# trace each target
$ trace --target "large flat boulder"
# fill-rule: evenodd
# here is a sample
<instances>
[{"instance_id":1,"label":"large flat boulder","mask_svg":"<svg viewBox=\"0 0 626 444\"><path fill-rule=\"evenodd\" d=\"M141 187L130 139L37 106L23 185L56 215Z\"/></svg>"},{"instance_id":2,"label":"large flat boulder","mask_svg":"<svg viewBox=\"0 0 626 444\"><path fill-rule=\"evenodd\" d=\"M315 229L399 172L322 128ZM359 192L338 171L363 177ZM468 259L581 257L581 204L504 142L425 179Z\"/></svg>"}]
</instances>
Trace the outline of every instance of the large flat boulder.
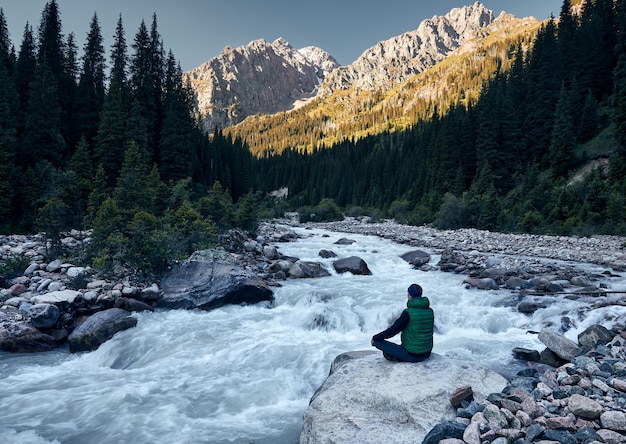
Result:
<instances>
[{"instance_id":1,"label":"large flat boulder","mask_svg":"<svg viewBox=\"0 0 626 444\"><path fill-rule=\"evenodd\" d=\"M274 301L273 293L266 283L253 273L236 265L218 262L200 261L188 261L174 268L161 282L162 297L157 300L155 306L172 309L199 309L208 310L231 304L253 304L265 301Z\"/></svg>"},{"instance_id":2,"label":"large flat boulder","mask_svg":"<svg viewBox=\"0 0 626 444\"><path fill-rule=\"evenodd\" d=\"M480 402L491 393L500 392L508 382L501 375L472 363L451 359L434 353L428 360L418 363L391 362L384 359L380 352L363 351L343 354L337 357L331 367L331 373L312 398L304 417L300 444L340 443L345 444L420 443L431 429L439 423L455 418L455 411L449 400L451 394L462 385L471 387L475 399Z\"/></svg>"}]
</instances>

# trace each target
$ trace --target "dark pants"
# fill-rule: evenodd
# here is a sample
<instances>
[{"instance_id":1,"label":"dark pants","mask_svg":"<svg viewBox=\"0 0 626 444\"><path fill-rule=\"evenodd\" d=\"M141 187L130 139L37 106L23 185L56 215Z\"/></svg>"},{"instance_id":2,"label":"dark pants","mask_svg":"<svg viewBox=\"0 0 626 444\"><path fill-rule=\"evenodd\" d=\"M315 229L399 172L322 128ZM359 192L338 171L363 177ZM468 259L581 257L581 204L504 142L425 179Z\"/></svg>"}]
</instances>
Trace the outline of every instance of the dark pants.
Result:
<instances>
[{"instance_id":1,"label":"dark pants","mask_svg":"<svg viewBox=\"0 0 626 444\"><path fill-rule=\"evenodd\" d=\"M374 347L375 347L383 352L383 356L388 360L392 361L419 362L425 360L430 356L430 352L422 354L413 354L407 351L403 346L384 340L374 341Z\"/></svg>"}]
</instances>

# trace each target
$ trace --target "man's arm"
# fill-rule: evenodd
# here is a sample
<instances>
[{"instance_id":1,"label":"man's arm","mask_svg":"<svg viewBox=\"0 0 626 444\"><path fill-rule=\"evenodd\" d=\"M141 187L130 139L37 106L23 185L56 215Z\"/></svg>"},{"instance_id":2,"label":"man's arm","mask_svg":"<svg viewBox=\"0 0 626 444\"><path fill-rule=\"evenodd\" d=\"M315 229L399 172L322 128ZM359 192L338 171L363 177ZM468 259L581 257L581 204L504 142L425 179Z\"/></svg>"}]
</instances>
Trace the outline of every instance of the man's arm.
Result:
<instances>
[{"instance_id":1,"label":"man's arm","mask_svg":"<svg viewBox=\"0 0 626 444\"><path fill-rule=\"evenodd\" d=\"M373 336L372 340L375 341L391 338L405 329L409 322L410 318L407 311L403 309L401 316L387 329Z\"/></svg>"}]
</instances>

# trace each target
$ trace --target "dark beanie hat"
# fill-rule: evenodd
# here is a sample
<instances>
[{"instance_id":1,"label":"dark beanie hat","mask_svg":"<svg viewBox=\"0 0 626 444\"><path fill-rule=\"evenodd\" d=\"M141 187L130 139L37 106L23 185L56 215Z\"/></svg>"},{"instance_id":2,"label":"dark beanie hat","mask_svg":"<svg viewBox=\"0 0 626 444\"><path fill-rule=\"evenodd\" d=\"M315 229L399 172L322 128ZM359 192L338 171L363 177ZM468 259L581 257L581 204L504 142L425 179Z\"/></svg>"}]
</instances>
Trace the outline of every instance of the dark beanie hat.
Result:
<instances>
[{"instance_id":1,"label":"dark beanie hat","mask_svg":"<svg viewBox=\"0 0 626 444\"><path fill-rule=\"evenodd\" d=\"M413 298L417 298L422 296L422 289L420 285L416 284L412 284L408 287L408 291L409 295Z\"/></svg>"}]
</instances>

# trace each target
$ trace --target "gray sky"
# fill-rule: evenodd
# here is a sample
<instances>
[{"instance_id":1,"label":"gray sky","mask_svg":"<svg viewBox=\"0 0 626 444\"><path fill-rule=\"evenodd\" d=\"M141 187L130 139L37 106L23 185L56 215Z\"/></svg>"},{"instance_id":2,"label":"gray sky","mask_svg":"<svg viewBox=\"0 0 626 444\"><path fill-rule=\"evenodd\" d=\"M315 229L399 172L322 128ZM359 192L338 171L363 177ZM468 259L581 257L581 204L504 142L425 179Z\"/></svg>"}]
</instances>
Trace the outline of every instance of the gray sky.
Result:
<instances>
[{"instance_id":1,"label":"gray sky","mask_svg":"<svg viewBox=\"0 0 626 444\"><path fill-rule=\"evenodd\" d=\"M97 12L108 60L112 39L118 18L121 13L127 44L131 44L142 20L150 27L153 14L157 15L158 28L167 50L171 49L184 70L191 69L218 55L225 46L239 47L261 37L271 42L281 36L296 48L313 45L326 50L343 65L350 64L371 46L378 42L417 28L422 20L438 15L444 15L452 9L472 4L473 0L387 0L383 1L363 0L318 0L311 2L288 0L58 0L63 34L74 33L78 47L82 50L92 16ZM0 5L7 21L12 42L19 50L26 22L30 23L36 33L46 0L1 0ZM483 4L497 15L503 10L519 17L533 16L540 19L559 15L563 0L483 0Z\"/></svg>"}]
</instances>

